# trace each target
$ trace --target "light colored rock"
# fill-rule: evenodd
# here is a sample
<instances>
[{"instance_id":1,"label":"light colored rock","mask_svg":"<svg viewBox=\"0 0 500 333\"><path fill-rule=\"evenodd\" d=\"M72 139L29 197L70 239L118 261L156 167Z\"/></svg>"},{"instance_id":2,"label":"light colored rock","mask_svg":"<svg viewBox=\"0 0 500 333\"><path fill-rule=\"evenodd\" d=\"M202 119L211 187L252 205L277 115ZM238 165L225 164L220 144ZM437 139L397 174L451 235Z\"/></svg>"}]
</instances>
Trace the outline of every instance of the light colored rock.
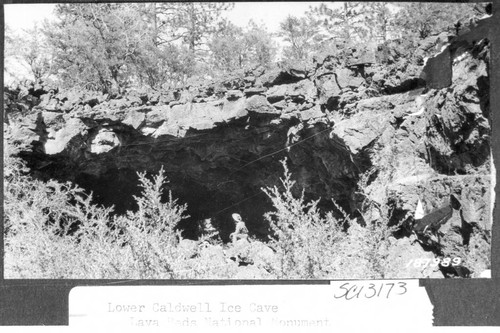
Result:
<instances>
[{"instance_id":1,"label":"light colored rock","mask_svg":"<svg viewBox=\"0 0 500 333\"><path fill-rule=\"evenodd\" d=\"M67 148L68 143L74 138L81 135L82 132L88 128L80 119L76 118L70 118L66 123L64 127L57 131L53 135L54 139L48 139L44 146L46 154L51 155L55 154L60 153Z\"/></svg>"},{"instance_id":2,"label":"light colored rock","mask_svg":"<svg viewBox=\"0 0 500 333\"><path fill-rule=\"evenodd\" d=\"M148 136L153 135L157 130L157 128L149 127L142 127L140 131L143 135Z\"/></svg>"},{"instance_id":3,"label":"light colored rock","mask_svg":"<svg viewBox=\"0 0 500 333\"><path fill-rule=\"evenodd\" d=\"M389 126L388 120L390 115L388 113L378 112L362 112L364 113L359 113L348 119L341 121L335 125L332 133L343 140L350 151L354 154L358 153L382 134L387 126Z\"/></svg>"},{"instance_id":4,"label":"light colored rock","mask_svg":"<svg viewBox=\"0 0 500 333\"><path fill-rule=\"evenodd\" d=\"M160 119L159 112L162 118L167 119L157 129L152 136L157 137L164 135L169 135L182 137L188 128L199 130L206 130L216 127L218 123L227 122L233 119L246 116L248 112L245 108L245 99L241 98L236 100L228 101L217 101L201 103L191 103L175 105L170 108L165 108L161 111L155 109L156 119Z\"/></svg>"},{"instance_id":5,"label":"light colored rock","mask_svg":"<svg viewBox=\"0 0 500 333\"><path fill-rule=\"evenodd\" d=\"M166 135L175 136L181 136L180 133L180 127L175 124L172 124L166 121L160 126L160 127L156 129L152 136L156 138L162 136Z\"/></svg>"},{"instance_id":6,"label":"light colored rock","mask_svg":"<svg viewBox=\"0 0 500 333\"><path fill-rule=\"evenodd\" d=\"M231 120L240 118L248 115L248 111L246 110L245 105L246 104L245 99L242 98L235 101L225 101L223 106L222 113L225 117L225 121L227 122Z\"/></svg>"},{"instance_id":7,"label":"light colored rock","mask_svg":"<svg viewBox=\"0 0 500 333\"><path fill-rule=\"evenodd\" d=\"M310 80L302 80L297 83L277 85L272 87L267 91L266 96L269 102L275 103L287 98L296 98L300 97L308 101L312 101L316 98L317 90L315 84Z\"/></svg>"},{"instance_id":8,"label":"light colored rock","mask_svg":"<svg viewBox=\"0 0 500 333\"><path fill-rule=\"evenodd\" d=\"M248 88L244 90L244 92L247 97L250 96L257 94L264 94L267 90L267 88L263 87L251 87L253 88Z\"/></svg>"},{"instance_id":9,"label":"light colored rock","mask_svg":"<svg viewBox=\"0 0 500 333\"><path fill-rule=\"evenodd\" d=\"M167 116L170 110L170 107L166 105L162 105L160 106L155 106L151 107L151 111L147 112L146 114L145 125L148 126L153 126L158 125L167 120Z\"/></svg>"},{"instance_id":10,"label":"light colored rock","mask_svg":"<svg viewBox=\"0 0 500 333\"><path fill-rule=\"evenodd\" d=\"M53 126L55 127L63 122L64 122L63 115L60 113L50 112L42 111L42 116L43 120L46 125L51 127Z\"/></svg>"},{"instance_id":11,"label":"light colored rock","mask_svg":"<svg viewBox=\"0 0 500 333\"><path fill-rule=\"evenodd\" d=\"M325 115L321 110L320 106L318 105L315 106L307 110L300 112L300 116L303 121L307 121L308 120L325 116Z\"/></svg>"},{"instance_id":12,"label":"light colored rock","mask_svg":"<svg viewBox=\"0 0 500 333\"><path fill-rule=\"evenodd\" d=\"M334 74L328 74L330 75L325 75L319 78L316 82L317 87L319 92L319 97L318 104L327 104L331 98L337 98L341 95L341 90L337 82Z\"/></svg>"},{"instance_id":13,"label":"light colored rock","mask_svg":"<svg viewBox=\"0 0 500 333\"><path fill-rule=\"evenodd\" d=\"M389 248L389 253L386 261L389 265L388 270L388 274L384 277L389 279L394 278L434 278L443 277L438 268L433 261L436 258L433 253L424 251L417 241L412 244L412 240L408 238L402 238L395 241Z\"/></svg>"},{"instance_id":14,"label":"light colored rock","mask_svg":"<svg viewBox=\"0 0 500 333\"><path fill-rule=\"evenodd\" d=\"M365 80L360 76L354 76L354 72L351 69L347 68L344 68L336 70L336 74L337 82L341 89L348 87L356 88L360 86Z\"/></svg>"},{"instance_id":15,"label":"light colored rock","mask_svg":"<svg viewBox=\"0 0 500 333\"><path fill-rule=\"evenodd\" d=\"M273 86L266 92L266 96L269 102L274 103L275 103L282 100L286 97L288 89L288 85L284 84L283 85L279 85Z\"/></svg>"},{"instance_id":16,"label":"light colored rock","mask_svg":"<svg viewBox=\"0 0 500 333\"><path fill-rule=\"evenodd\" d=\"M103 128L99 130L99 131L93 139L92 138L90 150L92 153L99 154L108 152L114 148L120 145L121 143L117 135L111 130Z\"/></svg>"},{"instance_id":17,"label":"light colored rock","mask_svg":"<svg viewBox=\"0 0 500 333\"><path fill-rule=\"evenodd\" d=\"M252 96L246 100L245 109L250 112L264 113L277 114L280 112L274 108L267 100L265 96L259 95L254 95Z\"/></svg>"},{"instance_id":18,"label":"light colored rock","mask_svg":"<svg viewBox=\"0 0 500 333\"><path fill-rule=\"evenodd\" d=\"M179 122L180 124L199 130L209 129L214 127L216 122L222 122L225 118L223 111L223 102L219 101L214 102L206 103L197 103L191 104L191 110L189 110L189 117L186 117Z\"/></svg>"},{"instance_id":19,"label":"light colored rock","mask_svg":"<svg viewBox=\"0 0 500 333\"><path fill-rule=\"evenodd\" d=\"M317 94L317 90L315 85L314 84L311 80L303 80L296 83L288 85L288 89L287 93L291 98L301 96L306 100L311 101L315 100Z\"/></svg>"},{"instance_id":20,"label":"light colored rock","mask_svg":"<svg viewBox=\"0 0 500 333\"><path fill-rule=\"evenodd\" d=\"M239 90L230 90L226 92L226 96L227 100L235 100L243 97L243 92Z\"/></svg>"},{"instance_id":21,"label":"light colored rock","mask_svg":"<svg viewBox=\"0 0 500 333\"><path fill-rule=\"evenodd\" d=\"M143 112L139 112L135 110L130 110L127 114L126 118L122 121L123 123L132 127L135 129L137 129L143 125L145 121L146 117L145 113Z\"/></svg>"}]
</instances>

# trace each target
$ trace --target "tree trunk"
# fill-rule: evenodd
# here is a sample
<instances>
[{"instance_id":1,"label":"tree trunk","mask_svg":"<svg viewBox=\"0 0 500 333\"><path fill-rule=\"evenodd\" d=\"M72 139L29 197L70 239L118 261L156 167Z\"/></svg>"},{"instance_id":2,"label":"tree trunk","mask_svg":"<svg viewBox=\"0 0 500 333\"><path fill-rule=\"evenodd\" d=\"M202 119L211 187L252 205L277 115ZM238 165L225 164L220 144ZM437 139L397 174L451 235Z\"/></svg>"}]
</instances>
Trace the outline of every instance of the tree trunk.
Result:
<instances>
[{"instance_id":1,"label":"tree trunk","mask_svg":"<svg viewBox=\"0 0 500 333\"><path fill-rule=\"evenodd\" d=\"M157 45L158 31L157 20L157 16L156 3L151 3L151 8L153 24L153 42L155 46Z\"/></svg>"}]
</instances>

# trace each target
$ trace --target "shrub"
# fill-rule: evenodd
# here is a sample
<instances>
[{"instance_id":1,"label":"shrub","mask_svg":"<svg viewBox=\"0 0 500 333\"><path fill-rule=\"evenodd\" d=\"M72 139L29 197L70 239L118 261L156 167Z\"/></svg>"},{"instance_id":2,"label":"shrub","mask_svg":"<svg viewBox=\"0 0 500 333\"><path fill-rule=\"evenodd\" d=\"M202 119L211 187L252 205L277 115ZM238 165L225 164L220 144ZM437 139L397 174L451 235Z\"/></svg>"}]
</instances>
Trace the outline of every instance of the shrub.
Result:
<instances>
[{"instance_id":1,"label":"shrub","mask_svg":"<svg viewBox=\"0 0 500 333\"><path fill-rule=\"evenodd\" d=\"M365 228L345 215L342 219L335 219L332 212L322 214L318 208L318 201L305 202L304 193L297 197L291 192L295 184L284 160L284 176L281 180L283 190L277 187L262 189L273 202L275 210L264 214L274 233L267 244L254 240L225 245L218 239L195 241L183 239L175 227L185 216L186 206L178 204L169 191L167 200L163 201L164 187L168 182L162 170L150 180L144 173L138 173L142 194L134 197L138 207L137 211L118 216L112 215L112 208L105 208L92 203L92 195L85 194L82 189L72 184L53 181L44 182L30 178L22 161L10 155L6 159L6 172L4 177L5 199L4 219L5 223L5 276L9 278L147 278L165 279L174 278L233 278L239 276L288 279L383 278L390 265L386 260L390 249L388 239L393 230L386 225L386 221L370 221ZM342 228L346 223L350 226L347 231ZM238 267L242 262L251 267Z\"/></svg>"},{"instance_id":2,"label":"shrub","mask_svg":"<svg viewBox=\"0 0 500 333\"><path fill-rule=\"evenodd\" d=\"M275 250L278 257L277 264L273 269L278 278L318 278L328 272L323 259L331 256L329 245L333 244L339 235L339 225L333 220L327 221L321 217L317 207L318 201L304 202L304 191L299 198L294 197L292 189L295 184L288 169L285 161L282 161L285 174L281 181L284 189L282 193L277 187L262 189L271 200L276 210L265 214L265 217L269 222L275 237L271 239L270 244Z\"/></svg>"},{"instance_id":3,"label":"shrub","mask_svg":"<svg viewBox=\"0 0 500 333\"><path fill-rule=\"evenodd\" d=\"M105 208L92 203L92 195L86 195L82 189L70 183L62 183L52 180L45 182L34 179L28 175L29 170L23 161L15 156L19 149L12 143L4 144L5 150L4 187L5 191L4 202L5 276L9 278L121 278L230 278L237 274L237 264L226 258L223 246L219 239L213 238L208 241L192 241L183 239L175 227L185 216L186 206L178 204L169 191L167 201L163 200L167 180L162 169L150 179L143 173L138 173L142 194L134 197L139 209L120 216L112 215L113 208Z\"/></svg>"},{"instance_id":4,"label":"shrub","mask_svg":"<svg viewBox=\"0 0 500 333\"><path fill-rule=\"evenodd\" d=\"M304 193L299 197L293 196L292 189L295 184L288 169L285 160L283 164L285 174L281 181L284 190L280 191L277 187L263 189L273 203L276 210L265 215L275 235L269 243L276 250L277 260L272 269L277 278L320 278L324 279L341 278L384 278L389 248L389 237L392 233L394 228L387 227L387 222L368 222L366 227L359 225L356 220L350 220L340 206L333 202L343 214L343 219L335 219L332 212L321 214L317 207L318 201L305 202ZM346 222L349 226L348 230L344 231L343 226Z\"/></svg>"},{"instance_id":5,"label":"shrub","mask_svg":"<svg viewBox=\"0 0 500 333\"><path fill-rule=\"evenodd\" d=\"M44 182L33 179L23 173L26 169L21 161L10 157L11 162L24 167L17 170L11 167L11 175L4 178L4 186L5 192L4 203L5 269L7 277L52 278L64 278L69 274L80 277L95 277L96 269L88 263L99 254L106 254L112 244L111 230L107 226L111 209L102 208L91 204L92 197L85 195L81 189L69 183L62 184L54 181ZM73 230L78 224L78 232ZM103 259L108 259L107 255L103 255Z\"/></svg>"},{"instance_id":6,"label":"shrub","mask_svg":"<svg viewBox=\"0 0 500 333\"><path fill-rule=\"evenodd\" d=\"M163 188L167 182L162 168L152 181L147 178L145 173L138 173L140 184L143 190L140 196L133 196L139 208L136 212L128 211L126 216L118 218L116 222L117 227L123 231L126 247L129 248L134 271L142 278L174 278L175 262L186 256L181 247L177 246L181 237L173 228L186 216L183 215L187 207L183 205L178 205L176 200L171 197L173 193L169 192L168 202L162 202Z\"/></svg>"},{"instance_id":7,"label":"shrub","mask_svg":"<svg viewBox=\"0 0 500 333\"><path fill-rule=\"evenodd\" d=\"M150 181L142 174L138 174L143 189L142 196L135 198L139 207L136 213L129 212L126 216L112 217L112 208L104 208L92 203L92 195L86 195L82 189L70 183L61 183L51 180L47 182L36 180L27 175L28 170L23 162L12 154L15 149L7 150L4 184L5 194L4 201L5 276L11 278L119 278L174 277L175 263L185 256L181 247L176 247L180 239L174 230L175 225L182 219L186 207L178 205L171 195L166 203L162 202L163 187L166 181L162 171Z\"/></svg>"}]
</instances>

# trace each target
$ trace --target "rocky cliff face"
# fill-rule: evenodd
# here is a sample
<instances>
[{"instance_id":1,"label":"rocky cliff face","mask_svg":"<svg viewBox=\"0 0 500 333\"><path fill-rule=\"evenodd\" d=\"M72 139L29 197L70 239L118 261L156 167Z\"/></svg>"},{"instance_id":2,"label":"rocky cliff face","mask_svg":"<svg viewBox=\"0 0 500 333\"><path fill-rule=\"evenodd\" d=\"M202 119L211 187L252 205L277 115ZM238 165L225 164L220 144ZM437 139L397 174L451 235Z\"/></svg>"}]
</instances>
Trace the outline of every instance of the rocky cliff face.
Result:
<instances>
[{"instance_id":1,"label":"rocky cliff face","mask_svg":"<svg viewBox=\"0 0 500 333\"><path fill-rule=\"evenodd\" d=\"M156 172L164 166L173 195L186 203L192 220L212 218L226 240L231 230L230 214L237 211L244 217L252 234L264 238L269 231L261 215L273 207L260 188L278 184L283 173L280 160L287 158L290 169L299 186L310 199L322 198L321 207L336 210L329 199L335 199L347 213L368 223L378 220L400 225L397 238L408 237L412 234L413 214L419 198L428 212L448 203L450 194L455 194L463 206L441 230L438 243L427 235L419 235L419 243L400 242L404 248L417 246L444 256L458 256L457 248L468 244L472 233L487 233L491 228L491 179L488 59L488 41L482 37L455 38L444 50L438 49L448 36L440 35L425 41L415 53L408 54L403 42L379 48L370 59L341 64L332 57L320 57L308 68L281 68L268 72L260 68L224 80L165 91L130 91L118 96L34 86L20 100L13 91L6 94L7 121L11 122L5 135L7 140L26 145L20 155L27 161L33 175L45 179L70 180L93 192L96 200L104 205L115 205L116 213L134 209L132 195L138 193L136 171ZM188 220L182 227L187 236L195 236ZM435 76L434 68L449 70L449 75Z\"/></svg>"}]
</instances>

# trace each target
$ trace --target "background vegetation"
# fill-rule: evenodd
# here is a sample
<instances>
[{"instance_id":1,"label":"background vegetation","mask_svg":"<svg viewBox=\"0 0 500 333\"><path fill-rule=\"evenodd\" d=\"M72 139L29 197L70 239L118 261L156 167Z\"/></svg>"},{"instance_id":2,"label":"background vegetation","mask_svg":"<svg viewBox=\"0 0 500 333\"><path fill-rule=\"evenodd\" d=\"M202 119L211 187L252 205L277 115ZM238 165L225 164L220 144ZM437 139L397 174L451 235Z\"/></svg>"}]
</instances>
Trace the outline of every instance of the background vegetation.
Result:
<instances>
[{"instance_id":1,"label":"background vegetation","mask_svg":"<svg viewBox=\"0 0 500 333\"><path fill-rule=\"evenodd\" d=\"M6 58L16 58L29 68L33 79L52 79L67 87L76 87L115 93L126 87L136 87L165 88L187 84L190 79L213 78L227 73L259 66L267 67L272 66L279 60L294 63L311 60L315 55L324 53L340 55L350 48L369 45L375 46L390 40L419 40L444 31L456 33L473 15L480 16L485 12L479 5L450 3L384 3L346 2L340 8L324 4L311 8L302 16L290 16L280 23L280 31L273 33L268 32L265 27L252 22L245 28L241 28L223 18L222 13L232 8L232 3L180 3L115 3L57 4L55 11L55 21L34 28L22 34L16 34L6 27Z\"/></svg>"}]
</instances>

